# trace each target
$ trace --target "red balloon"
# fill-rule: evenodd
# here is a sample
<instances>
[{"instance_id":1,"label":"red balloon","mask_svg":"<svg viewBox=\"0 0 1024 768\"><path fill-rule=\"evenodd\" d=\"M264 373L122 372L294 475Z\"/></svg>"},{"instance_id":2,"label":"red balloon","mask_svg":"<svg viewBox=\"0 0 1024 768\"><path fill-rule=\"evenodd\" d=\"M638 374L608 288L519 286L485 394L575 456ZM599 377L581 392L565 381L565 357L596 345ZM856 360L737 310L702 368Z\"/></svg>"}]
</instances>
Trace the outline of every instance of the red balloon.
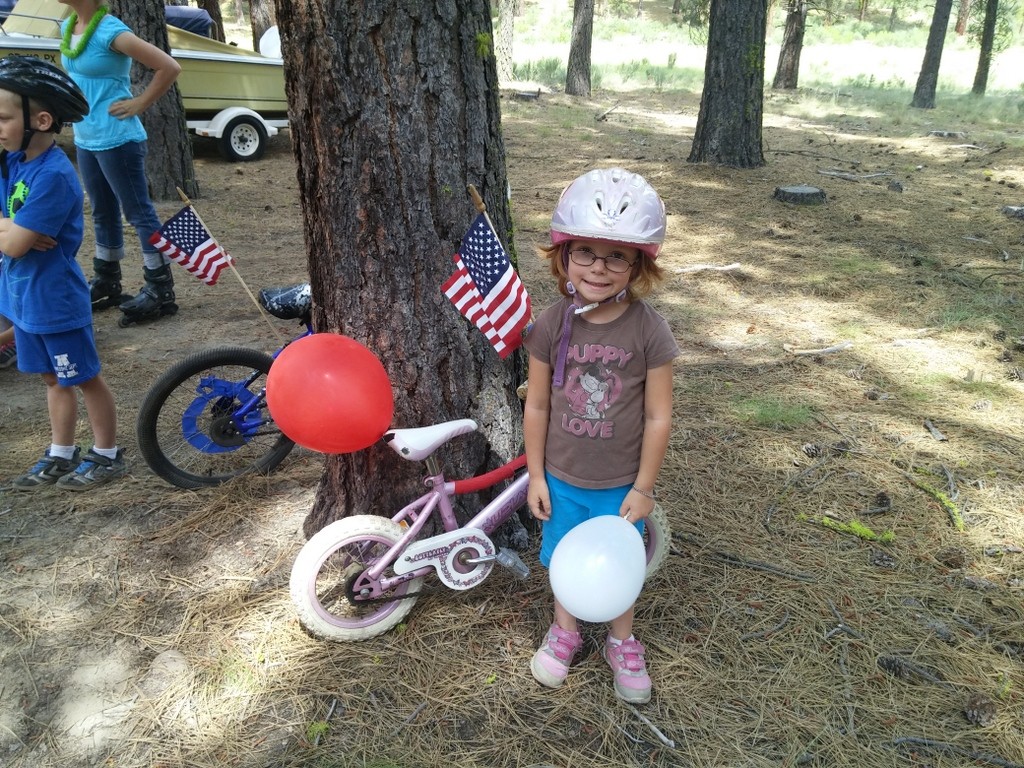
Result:
<instances>
[{"instance_id":1,"label":"red balloon","mask_svg":"<svg viewBox=\"0 0 1024 768\"><path fill-rule=\"evenodd\" d=\"M299 445L324 453L349 453L367 448L380 438L391 424L394 408L393 394L387 373L378 358L365 346L349 337L330 333L317 333L299 339L286 346L274 361L267 378L267 402L272 417L284 434Z\"/></svg>"}]
</instances>

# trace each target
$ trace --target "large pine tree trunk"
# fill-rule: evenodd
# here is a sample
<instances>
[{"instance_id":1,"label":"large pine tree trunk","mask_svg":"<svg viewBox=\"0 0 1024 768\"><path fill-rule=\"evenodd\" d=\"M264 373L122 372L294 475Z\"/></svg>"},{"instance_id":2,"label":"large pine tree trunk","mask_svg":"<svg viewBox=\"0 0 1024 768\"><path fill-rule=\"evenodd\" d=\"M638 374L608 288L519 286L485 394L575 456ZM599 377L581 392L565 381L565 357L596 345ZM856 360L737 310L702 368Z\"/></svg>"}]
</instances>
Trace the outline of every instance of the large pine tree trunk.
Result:
<instances>
[{"instance_id":1,"label":"large pine tree trunk","mask_svg":"<svg viewBox=\"0 0 1024 768\"><path fill-rule=\"evenodd\" d=\"M185 121L184 106L176 84L161 98L140 116L148 135L148 147L146 167L151 196L156 200L178 200L178 186L190 197L199 197L199 191L194 172L192 148ZM163 3L159 0L113 0L110 4L111 12L127 24L137 36L166 51L170 51ZM153 73L135 62L131 72L133 92L142 92Z\"/></svg>"},{"instance_id":2,"label":"large pine tree trunk","mask_svg":"<svg viewBox=\"0 0 1024 768\"><path fill-rule=\"evenodd\" d=\"M500 83L507 83L514 80L513 54L514 26L514 20L519 11L519 0L497 0L498 12L495 49L498 79Z\"/></svg>"},{"instance_id":3,"label":"large pine tree trunk","mask_svg":"<svg viewBox=\"0 0 1024 768\"><path fill-rule=\"evenodd\" d=\"M963 36L966 32L973 0L959 0L958 13L955 27L955 31L958 36Z\"/></svg>"},{"instance_id":4,"label":"large pine tree trunk","mask_svg":"<svg viewBox=\"0 0 1024 768\"><path fill-rule=\"evenodd\" d=\"M935 0L933 18L926 46L926 50L911 104L912 107L930 109L935 107L935 96L939 70L946 32L951 12L953 0Z\"/></svg>"},{"instance_id":5,"label":"large pine tree trunk","mask_svg":"<svg viewBox=\"0 0 1024 768\"><path fill-rule=\"evenodd\" d=\"M972 89L972 93L976 95L984 95L987 88L987 82L993 53L998 7L998 0L987 0L980 48L979 61Z\"/></svg>"},{"instance_id":6,"label":"large pine tree trunk","mask_svg":"<svg viewBox=\"0 0 1024 768\"><path fill-rule=\"evenodd\" d=\"M207 11L211 18L211 36L215 39L221 42L225 42L226 38L222 14L219 1L217 0L198 0L198 7Z\"/></svg>"},{"instance_id":7,"label":"large pine tree trunk","mask_svg":"<svg viewBox=\"0 0 1024 768\"><path fill-rule=\"evenodd\" d=\"M250 0L250 19L253 38L253 50L259 51L259 44L262 37L268 29L275 24L273 4L270 0Z\"/></svg>"},{"instance_id":8,"label":"large pine tree trunk","mask_svg":"<svg viewBox=\"0 0 1024 768\"><path fill-rule=\"evenodd\" d=\"M743 168L759 167L765 164L762 142L763 90L767 0L712 0L704 84L696 129L688 162L708 162Z\"/></svg>"},{"instance_id":9,"label":"large pine tree trunk","mask_svg":"<svg viewBox=\"0 0 1024 768\"><path fill-rule=\"evenodd\" d=\"M794 89L798 88L799 68L808 10L806 0L790 0L782 44L776 74L772 84L773 89Z\"/></svg>"},{"instance_id":10,"label":"large pine tree trunk","mask_svg":"<svg viewBox=\"0 0 1024 768\"><path fill-rule=\"evenodd\" d=\"M458 314L439 289L453 270L452 256L475 214L465 188L471 182L481 191L498 235L511 250L505 152L500 129L500 103L493 52L484 45L492 36L488 0L396 4L391 0L365 0L359 4L305 0L276 3L282 41L287 90L317 330L344 333L374 350L388 371L395 397L394 425L412 427L455 418L473 417L482 426L479 434L457 438L442 450L445 467L453 477L489 468L516 455L522 438L522 410L514 391L521 378L521 359L500 360L481 333ZM380 443L363 452L327 457L316 501L304 525L307 534L348 513L392 513L423 491L420 466L407 463Z\"/></svg>"},{"instance_id":11,"label":"large pine tree trunk","mask_svg":"<svg viewBox=\"0 0 1024 768\"><path fill-rule=\"evenodd\" d=\"M567 69L565 93L569 95L589 97L591 93L591 56L593 21L595 0L574 0L574 8L571 38Z\"/></svg>"}]
</instances>

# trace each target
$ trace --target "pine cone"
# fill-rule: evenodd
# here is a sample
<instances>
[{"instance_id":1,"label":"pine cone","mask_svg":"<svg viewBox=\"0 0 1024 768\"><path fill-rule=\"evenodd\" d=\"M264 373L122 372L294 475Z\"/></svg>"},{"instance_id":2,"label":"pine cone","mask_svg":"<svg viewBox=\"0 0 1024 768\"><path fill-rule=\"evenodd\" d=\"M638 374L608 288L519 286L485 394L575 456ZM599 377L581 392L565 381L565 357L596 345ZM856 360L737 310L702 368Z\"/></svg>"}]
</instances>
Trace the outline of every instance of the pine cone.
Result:
<instances>
[{"instance_id":1,"label":"pine cone","mask_svg":"<svg viewBox=\"0 0 1024 768\"><path fill-rule=\"evenodd\" d=\"M819 458L825 453L821 446L814 443L807 443L802 446L802 451L810 458Z\"/></svg>"},{"instance_id":2,"label":"pine cone","mask_svg":"<svg viewBox=\"0 0 1024 768\"><path fill-rule=\"evenodd\" d=\"M1006 340L1007 334L1005 330L1000 329L994 332L993 335L994 340L1001 342Z\"/></svg>"},{"instance_id":3,"label":"pine cone","mask_svg":"<svg viewBox=\"0 0 1024 768\"><path fill-rule=\"evenodd\" d=\"M989 727L996 722L998 711L996 703L986 695L979 693L974 693L967 700L964 706L964 715L971 724L981 727Z\"/></svg>"}]
</instances>

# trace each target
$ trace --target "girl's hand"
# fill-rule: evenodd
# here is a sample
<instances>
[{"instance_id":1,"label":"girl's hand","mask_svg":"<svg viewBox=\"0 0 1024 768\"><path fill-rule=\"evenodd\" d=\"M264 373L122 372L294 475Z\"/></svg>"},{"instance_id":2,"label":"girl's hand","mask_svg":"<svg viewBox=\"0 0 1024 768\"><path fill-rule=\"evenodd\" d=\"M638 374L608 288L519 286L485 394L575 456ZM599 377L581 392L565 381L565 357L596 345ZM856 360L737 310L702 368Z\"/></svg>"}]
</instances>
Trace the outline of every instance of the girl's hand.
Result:
<instances>
[{"instance_id":1,"label":"girl's hand","mask_svg":"<svg viewBox=\"0 0 1024 768\"><path fill-rule=\"evenodd\" d=\"M532 475L529 483L527 500L531 513L536 519L544 521L550 519L551 509L549 492L546 480L542 477L534 477Z\"/></svg>"},{"instance_id":2,"label":"girl's hand","mask_svg":"<svg viewBox=\"0 0 1024 768\"><path fill-rule=\"evenodd\" d=\"M631 523L635 523L648 517L653 510L655 504L654 499L639 493L632 488L627 494L620 508L619 516L624 518Z\"/></svg>"},{"instance_id":3,"label":"girl's hand","mask_svg":"<svg viewBox=\"0 0 1024 768\"><path fill-rule=\"evenodd\" d=\"M137 98L133 98L114 102L110 105L108 112L111 116L120 119L124 119L136 116L140 114L144 111L144 107Z\"/></svg>"}]
</instances>

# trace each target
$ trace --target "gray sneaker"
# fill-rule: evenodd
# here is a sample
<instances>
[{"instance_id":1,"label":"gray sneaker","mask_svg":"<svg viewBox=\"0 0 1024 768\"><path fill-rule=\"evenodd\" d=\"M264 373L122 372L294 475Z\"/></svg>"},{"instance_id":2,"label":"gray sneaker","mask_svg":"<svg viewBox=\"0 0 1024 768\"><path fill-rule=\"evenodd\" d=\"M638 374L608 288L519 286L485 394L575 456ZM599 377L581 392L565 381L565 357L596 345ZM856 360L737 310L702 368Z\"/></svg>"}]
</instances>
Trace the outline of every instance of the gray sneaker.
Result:
<instances>
[{"instance_id":1,"label":"gray sneaker","mask_svg":"<svg viewBox=\"0 0 1024 768\"><path fill-rule=\"evenodd\" d=\"M54 485L62 478L74 472L81 462L80 449L76 447L72 459L67 459L51 456L48 448L43 457L25 474L15 479L12 484L13 490L25 490L30 491L45 486Z\"/></svg>"},{"instance_id":2,"label":"gray sneaker","mask_svg":"<svg viewBox=\"0 0 1024 768\"><path fill-rule=\"evenodd\" d=\"M9 367L17 362L17 352L15 342L13 341L0 345L0 369Z\"/></svg>"},{"instance_id":3,"label":"gray sneaker","mask_svg":"<svg viewBox=\"0 0 1024 768\"><path fill-rule=\"evenodd\" d=\"M91 449L82 457L81 462L73 473L66 474L57 481L57 486L63 490L79 491L86 490L127 474L129 470L128 465L123 456L123 449L119 449L115 459L110 459L95 453Z\"/></svg>"}]
</instances>

